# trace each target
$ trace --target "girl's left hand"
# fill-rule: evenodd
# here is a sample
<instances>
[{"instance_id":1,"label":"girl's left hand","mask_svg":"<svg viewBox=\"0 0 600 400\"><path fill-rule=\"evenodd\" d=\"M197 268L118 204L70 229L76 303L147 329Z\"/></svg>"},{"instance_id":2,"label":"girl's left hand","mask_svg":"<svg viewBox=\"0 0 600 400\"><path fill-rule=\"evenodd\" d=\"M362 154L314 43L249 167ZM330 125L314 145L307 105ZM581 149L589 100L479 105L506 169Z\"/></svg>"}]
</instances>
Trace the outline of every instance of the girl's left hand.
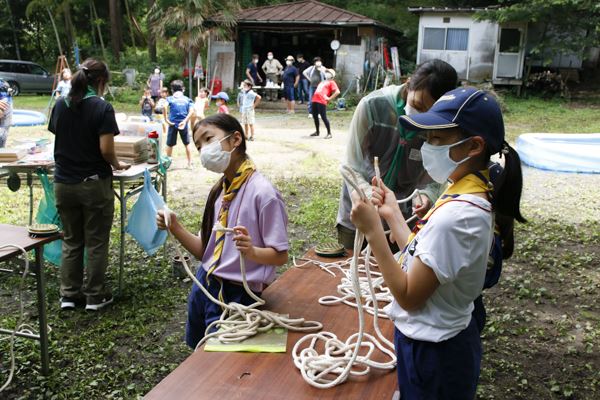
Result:
<instances>
[{"instance_id":1,"label":"girl's left hand","mask_svg":"<svg viewBox=\"0 0 600 400\"><path fill-rule=\"evenodd\" d=\"M360 198L359 194L353 191L351 195L353 204L350 216L352 222L358 230L362 232L366 235L374 230L377 226L381 226L381 220L377 210L370 201L365 201Z\"/></svg>"},{"instance_id":2,"label":"girl's left hand","mask_svg":"<svg viewBox=\"0 0 600 400\"><path fill-rule=\"evenodd\" d=\"M235 232L233 239L235 243L238 250L242 254L246 257L251 257L254 255L255 249L252 244L252 240L246 227L242 226L237 226L233 228Z\"/></svg>"}]
</instances>

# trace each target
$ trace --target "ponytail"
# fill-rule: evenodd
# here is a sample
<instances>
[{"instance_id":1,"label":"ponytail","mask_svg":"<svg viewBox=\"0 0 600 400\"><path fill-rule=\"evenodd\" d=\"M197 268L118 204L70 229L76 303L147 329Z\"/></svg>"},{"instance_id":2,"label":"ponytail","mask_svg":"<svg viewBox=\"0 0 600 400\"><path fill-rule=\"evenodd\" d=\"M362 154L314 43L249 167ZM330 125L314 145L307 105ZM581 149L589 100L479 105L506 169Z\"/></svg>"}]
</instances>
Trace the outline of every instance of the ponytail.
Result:
<instances>
[{"instance_id":1,"label":"ponytail","mask_svg":"<svg viewBox=\"0 0 600 400\"><path fill-rule=\"evenodd\" d=\"M226 176L222 176L215 184L211 189L207 198L202 220L201 229L201 238L204 251L206 250L210 238L214 223L214 210L216 201L220 194L222 190L223 184Z\"/></svg>"},{"instance_id":2,"label":"ponytail","mask_svg":"<svg viewBox=\"0 0 600 400\"><path fill-rule=\"evenodd\" d=\"M494 194L496 218L496 222L499 228L502 241L503 258L506 259L510 258L514 250L514 219L521 223L527 223L526 219L522 215L520 209L520 202L522 191L523 182L521 164L520 158L517 152L508 143L504 142L501 154L505 161L504 169L494 184Z\"/></svg>"},{"instance_id":3,"label":"ponytail","mask_svg":"<svg viewBox=\"0 0 600 400\"><path fill-rule=\"evenodd\" d=\"M90 86L96 90L98 90L100 83L106 84L109 80L109 71L107 65L103 62L92 58L88 58L84 62L80 64L79 70L72 76L71 83L71 89L68 98L70 104L75 108L77 108L79 104L84 98Z\"/></svg>"}]
</instances>

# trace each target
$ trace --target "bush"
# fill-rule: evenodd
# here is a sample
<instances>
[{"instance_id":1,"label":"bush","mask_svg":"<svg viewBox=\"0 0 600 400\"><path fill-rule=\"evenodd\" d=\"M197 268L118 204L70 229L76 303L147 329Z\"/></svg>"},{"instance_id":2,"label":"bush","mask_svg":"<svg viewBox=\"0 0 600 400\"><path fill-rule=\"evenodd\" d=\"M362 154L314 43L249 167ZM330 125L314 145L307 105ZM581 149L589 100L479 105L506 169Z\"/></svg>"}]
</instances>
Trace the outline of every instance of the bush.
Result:
<instances>
[{"instance_id":1,"label":"bush","mask_svg":"<svg viewBox=\"0 0 600 400\"><path fill-rule=\"evenodd\" d=\"M546 97L552 97L557 96L568 97L568 88L566 83L560 73L549 71L546 71L530 74L525 84L525 87L529 93L536 94Z\"/></svg>"}]
</instances>

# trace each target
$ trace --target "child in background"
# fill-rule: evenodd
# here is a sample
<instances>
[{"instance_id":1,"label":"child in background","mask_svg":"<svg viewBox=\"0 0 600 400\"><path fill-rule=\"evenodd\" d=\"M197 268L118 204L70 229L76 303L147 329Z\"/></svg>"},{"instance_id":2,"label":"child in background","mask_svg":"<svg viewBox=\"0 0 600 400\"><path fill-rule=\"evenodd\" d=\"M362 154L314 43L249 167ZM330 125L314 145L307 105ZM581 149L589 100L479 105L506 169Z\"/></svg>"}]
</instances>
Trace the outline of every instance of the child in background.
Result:
<instances>
[{"instance_id":1,"label":"child in background","mask_svg":"<svg viewBox=\"0 0 600 400\"><path fill-rule=\"evenodd\" d=\"M325 74L325 80L320 82L317 87L312 98L312 103L311 110L316 131L309 136L315 137L320 135L319 116L323 121L327 130L327 134L324 139L330 139L332 138L329 120L327 118L327 104L340 94L339 88L334 80L335 76L335 71L332 69L326 69Z\"/></svg>"},{"instance_id":2,"label":"child in background","mask_svg":"<svg viewBox=\"0 0 600 400\"><path fill-rule=\"evenodd\" d=\"M197 235L190 232L181 224L175 215L171 214L170 230L173 235L193 256L201 261L196 274L198 281L216 298L222 298L225 303L236 302L247 306L255 301L244 291L240 269L240 253L245 257L246 275L249 288L258 295L275 279L276 267L285 264L288 259L287 215L282 197L275 187L256 168L246 151L245 135L240 124L234 117L224 114L214 114L195 124L193 132L193 140L199 152L203 167L222 175L209 193L203 215L201 233ZM207 326L222 315L220 306L211 302L195 284L188 299L188 318L186 330L186 343L193 349L204 336ZM234 235L212 231L216 222L235 230ZM164 214L162 210L157 213L157 224L160 229L166 229Z\"/></svg>"},{"instance_id":3,"label":"child in background","mask_svg":"<svg viewBox=\"0 0 600 400\"><path fill-rule=\"evenodd\" d=\"M71 79L72 75L70 69L66 68L61 72L61 81L57 85L55 92L55 96L57 99L61 97L66 98L70 92L71 86Z\"/></svg>"},{"instance_id":4,"label":"child in background","mask_svg":"<svg viewBox=\"0 0 600 400\"><path fill-rule=\"evenodd\" d=\"M227 93L223 92L220 92L213 96L211 98L216 100L216 104L218 108L218 113L221 114L229 114L229 110L226 104L229 100L229 97Z\"/></svg>"},{"instance_id":5,"label":"child in background","mask_svg":"<svg viewBox=\"0 0 600 400\"><path fill-rule=\"evenodd\" d=\"M411 232L398 206L393 192L379 179L373 178L372 201L363 201L353 193L352 222L365 236L379 265L382 275L394 298L385 311L396 327L394 340L396 349L398 381L402 399L475 399L482 357L480 334L472 314L475 299L481 295L494 236L494 219L501 216L509 230L502 245L513 247L513 221L526 222L520 211L522 174L519 156L506 142L502 115L499 105L489 93L473 88L458 88L445 94L425 113L400 116L400 122L406 130L427 132L421 151L424 168L437 183L450 182L446 190ZM395 259L386 240L381 218L385 220L398 242L405 245L399 260ZM495 184L491 184L489 171L490 157L498 153L504 158L505 167Z\"/></svg>"},{"instance_id":6,"label":"child in background","mask_svg":"<svg viewBox=\"0 0 600 400\"><path fill-rule=\"evenodd\" d=\"M154 112L156 115L156 119L161 121L165 121L164 120L163 116L164 110L168 105L167 98L169 93L167 88L163 87L160 92L160 97L156 103L155 105Z\"/></svg>"},{"instance_id":7,"label":"child in background","mask_svg":"<svg viewBox=\"0 0 600 400\"><path fill-rule=\"evenodd\" d=\"M193 101L184 95L184 88L182 80L176 80L171 83L172 96L167 97L167 106L163 111L163 115L165 120L169 126L168 131L166 145L166 152L167 156L171 157L173 148L177 142L177 136L179 135L185 147L187 160L189 169L191 166L191 154L189 140L188 123L193 111Z\"/></svg>"},{"instance_id":8,"label":"child in background","mask_svg":"<svg viewBox=\"0 0 600 400\"><path fill-rule=\"evenodd\" d=\"M200 89L200 90L195 100L194 107L194 116L192 117L191 124L192 128L194 126L195 122L201 120L205 118L205 111L209 106L209 97L210 91L204 87Z\"/></svg>"},{"instance_id":9,"label":"child in background","mask_svg":"<svg viewBox=\"0 0 600 400\"><path fill-rule=\"evenodd\" d=\"M155 104L154 101L151 96L151 92L149 88L144 89L144 94L140 100L139 104L141 108L141 113L142 115L148 117L151 121L153 118L153 112Z\"/></svg>"},{"instance_id":10,"label":"child in background","mask_svg":"<svg viewBox=\"0 0 600 400\"><path fill-rule=\"evenodd\" d=\"M252 90L252 82L249 80L245 80L242 84L242 90L239 94L237 100L237 105L239 106L241 115L241 123L244 127L247 136L246 138L250 141L254 140L255 109L255 107L261 102L261 96L256 93Z\"/></svg>"}]
</instances>

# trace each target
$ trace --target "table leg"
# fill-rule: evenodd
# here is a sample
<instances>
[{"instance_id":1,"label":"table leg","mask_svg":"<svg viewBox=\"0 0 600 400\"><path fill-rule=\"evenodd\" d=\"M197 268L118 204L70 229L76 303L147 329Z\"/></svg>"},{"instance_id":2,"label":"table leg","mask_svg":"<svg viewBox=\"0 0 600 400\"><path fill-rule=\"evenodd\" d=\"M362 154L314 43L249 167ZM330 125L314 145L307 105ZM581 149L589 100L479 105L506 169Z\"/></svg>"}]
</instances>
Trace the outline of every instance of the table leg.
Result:
<instances>
[{"instance_id":1,"label":"table leg","mask_svg":"<svg viewBox=\"0 0 600 400\"><path fill-rule=\"evenodd\" d=\"M38 309L39 317L39 336L41 352L42 370L43 375L49 375L49 363L48 338L47 325L46 302L45 281L45 277L42 258L43 254L43 246L41 247L36 247L35 252L35 266L36 270L35 272L37 283Z\"/></svg>"},{"instance_id":2,"label":"table leg","mask_svg":"<svg viewBox=\"0 0 600 400\"><path fill-rule=\"evenodd\" d=\"M163 199L165 202L166 204L167 200L167 173L166 169L164 173L162 176L162 181L163 179L162 186L162 193Z\"/></svg>"},{"instance_id":3,"label":"table leg","mask_svg":"<svg viewBox=\"0 0 600 400\"><path fill-rule=\"evenodd\" d=\"M120 197L119 195L120 207L120 215L121 219L120 224L120 239L119 262L119 272L118 281L119 295L123 294L122 293L122 279L124 258L125 244L125 230L127 207L125 194L124 191L124 183L121 179L119 182L119 189Z\"/></svg>"},{"instance_id":4,"label":"table leg","mask_svg":"<svg viewBox=\"0 0 600 400\"><path fill-rule=\"evenodd\" d=\"M33 181L31 172L27 172L27 182L29 189L29 225L33 224L32 223L33 215Z\"/></svg>"}]
</instances>

